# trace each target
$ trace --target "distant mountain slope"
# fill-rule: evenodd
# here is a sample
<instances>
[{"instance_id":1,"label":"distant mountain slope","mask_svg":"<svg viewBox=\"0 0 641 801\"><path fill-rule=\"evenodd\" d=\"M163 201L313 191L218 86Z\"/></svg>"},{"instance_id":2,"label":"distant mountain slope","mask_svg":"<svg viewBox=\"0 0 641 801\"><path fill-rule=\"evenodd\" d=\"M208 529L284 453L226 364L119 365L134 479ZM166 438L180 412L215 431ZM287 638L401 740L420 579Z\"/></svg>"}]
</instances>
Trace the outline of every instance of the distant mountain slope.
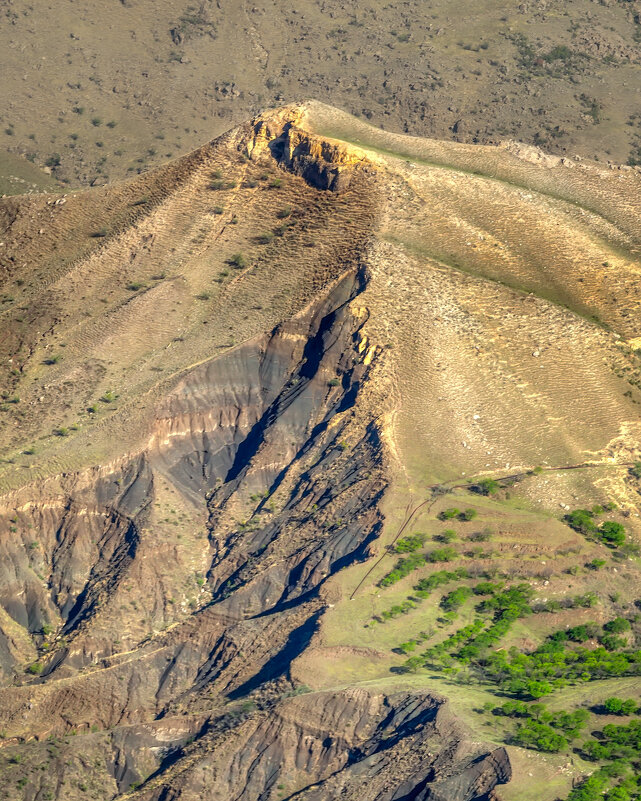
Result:
<instances>
[{"instance_id":1,"label":"distant mountain slope","mask_svg":"<svg viewBox=\"0 0 641 801\"><path fill-rule=\"evenodd\" d=\"M358 8L333 0L292 4L283 0L249 3L232 0L123 0L105 3L35 0L27 4L4 0L0 5L3 80L0 89L0 148L33 160L73 186L114 181L174 158L266 108L311 98L342 108L388 130L466 142L496 143L509 138L545 147L547 151L621 163L641 161L641 114L640 75L641 5L639 0L543 0L520 2L459 1L455 7L448 0L359 3Z\"/></svg>"}]
</instances>

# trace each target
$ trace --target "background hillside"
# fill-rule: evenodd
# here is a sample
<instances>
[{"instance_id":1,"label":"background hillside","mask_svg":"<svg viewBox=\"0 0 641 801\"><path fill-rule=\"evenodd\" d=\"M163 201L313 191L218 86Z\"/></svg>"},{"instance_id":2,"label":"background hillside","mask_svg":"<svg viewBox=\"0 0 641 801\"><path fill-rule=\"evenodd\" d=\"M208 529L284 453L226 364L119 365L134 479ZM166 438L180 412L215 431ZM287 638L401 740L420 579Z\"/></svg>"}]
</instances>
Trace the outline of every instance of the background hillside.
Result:
<instances>
[{"instance_id":1,"label":"background hillside","mask_svg":"<svg viewBox=\"0 0 641 801\"><path fill-rule=\"evenodd\" d=\"M55 179L76 186L122 178L186 152L269 106L313 98L330 103L388 130L466 142L498 142L507 138L542 145L547 151L625 163L641 161L641 3L637 0L549 0L514 2L423 0L390 3L372 0L354 5L332 0L306 0L293 4L280 0L187 0L33 1L1 0L0 5L0 48L4 56L0 97L0 194L50 186L51 180L34 169L32 175L16 155L52 172Z\"/></svg>"}]
</instances>

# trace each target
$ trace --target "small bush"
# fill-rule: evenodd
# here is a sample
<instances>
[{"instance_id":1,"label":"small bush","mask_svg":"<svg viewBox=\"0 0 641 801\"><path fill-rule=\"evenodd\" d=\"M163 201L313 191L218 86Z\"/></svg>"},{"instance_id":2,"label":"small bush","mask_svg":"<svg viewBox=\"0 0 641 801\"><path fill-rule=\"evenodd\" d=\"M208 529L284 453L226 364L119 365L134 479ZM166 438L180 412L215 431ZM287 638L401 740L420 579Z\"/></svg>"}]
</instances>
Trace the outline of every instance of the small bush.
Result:
<instances>
[{"instance_id":1,"label":"small bush","mask_svg":"<svg viewBox=\"0 0 641 801\"><path fill-rule=\"evenodd\" d=\"M235 253L229 258L228 263L237 268L241 269L247 266L247 262L245 258L242 253Z\"/></svg>"},{"instance_id":2,"label":"small bush","mask_svg":"<svg viewBox=\"0 0 641 801\"><path fill-rule=\"evenodd\" d=\"M623 715L631 715L638 711L638 705L636 701L632 699L623 699L616 697L606 698L603 704L603 707L606 712L610 714Z\"/></svg>"},{"instance_id":3,"label":"small bush","mask_svg":"<svg viewBox=\"0 0 641 801\"><path fill-rule=\"evenodd\" d=\"M451 561L457 558L458 554L456 550L452 548L444 548L440 549L437 549L427 554L427 561L434 563Z\"/></svg>"},{"instance_id":4,"label":"small bush","mask_svg":"<svg viewBox=\"0 0 641 801\"><path fill-rule=\"evenodd\" d=\"M397 553L410 553L419 549L423 544L425 540L425 534L414 534L403 538L399 539L394 547L394 551Z\"/></svg>"},{"instance_id":5,"label":"small bush","mask_svg":"<svg viewBox=\"0 0 641 801\"><path fill-rule=\"evenodd\" d=\"M480 480L470 487L470 489L478 494L486 496L494 495L499 491L500 487L499 483L495 479L489 478L485 478Z\"/></svg>"},{"instance_id":6,"label":"small bush","mask_svg":"<svg viewBox=\"0 0 641 801\"><path fill-rule=\"evenodd\" d=\"M437 515L438 519L443 521L453 519L459 516L461 513L459 509L454 507L449 508L442 511Z\"/></svg>"},{"instance_id":7,"label":"small bush","mask_svg":"<svg viewBox=\"0 0 641 801\"><path fill-rule=\"evenodd\" d=\"M625 529L623 525L617 522L611 521L606 521L600 526L599 531L600 538L607 544L616 548L625 542Z\"/></svg>"},{"instance_id":8,"label":"small bush","mask_svg":"<svg viewBox=\"0 0 641 801\"><path fill-rule=\"evenodd\" d=\"M441 533L434 536L434 540L447 544L453 541L457 538L456 532L451 529L447 529Z\"/></svg>"}]
</instances>

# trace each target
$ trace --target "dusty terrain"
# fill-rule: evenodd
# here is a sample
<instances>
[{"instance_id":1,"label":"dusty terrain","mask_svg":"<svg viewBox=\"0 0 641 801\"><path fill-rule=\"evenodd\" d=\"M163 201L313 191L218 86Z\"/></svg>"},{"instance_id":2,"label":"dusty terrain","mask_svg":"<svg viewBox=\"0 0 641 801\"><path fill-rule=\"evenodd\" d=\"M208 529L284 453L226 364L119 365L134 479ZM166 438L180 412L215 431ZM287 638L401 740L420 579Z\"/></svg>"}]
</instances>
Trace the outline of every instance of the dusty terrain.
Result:
<instances>
[{"instance_id":1,"label":"dusty terrain","mask_svg":"<svg viewBox=\"0 0 641 801\"><path fill-rule=\"evenodd\" d=\"M401 672L405 657L397 646L421 630L431 643L440 636L438 597L385 625L371 623L436 567L428 564L389 587L380 583L399 558L388 550L403 531L441 538L447 507L474 508L476 521L452 521L454 549L449 565L530 582L538 603L591 591L595 608L538 612L517 621L502 645L530 651L561 626L632 614L641 590L635 548L618 554L567 526L563 510L608 504L607 520L624 523L631 546L640 540L639 483L630 470L640 458L641 359L639 170L553 156L526 145L485 146L421 139L386 132L314 101L265 113L179 159L131 180L85 191L4 198L0 206L1 339L0 590L0 796L9 799L328 799L456 801L553 801L593 768L578 755L537 753L514 746L504 723L483 718L480 707L501 697L494 686L448 671ZM638 679L623 677L559 690L551 700L578 708L623 688L639 699ZM486 497L467 482L483 475L501 480L499 492ZM471 602L461 612L461 623L474 617ZM600 571L583 566L602 558Z\"/></svg>"},{"instance_id":2,"label":"dusty terrain","mask_svg":"<svg viewBox=\"0 0 641 801\"><path fill-rule=\"evenodd\" d=\"M331 0L293 4L279 0L252 3L235 0L126 0L98 3L81 0L1 1L0 6L0 45L3 55L3 78L0 88L0 149L53 172L53 178L75 186L123 178L175 158L268 107L313 98L341 108L387 130L465 142L496 143L508 139L541 145L550 152L632 164L641 161L641 3L637 0L544 0L517 2L475 0L389 3L372 0L354 5ZM0 194L26 190L39 180L22 182L21 167L0 160Z\"/></svg>"}]
</instances>

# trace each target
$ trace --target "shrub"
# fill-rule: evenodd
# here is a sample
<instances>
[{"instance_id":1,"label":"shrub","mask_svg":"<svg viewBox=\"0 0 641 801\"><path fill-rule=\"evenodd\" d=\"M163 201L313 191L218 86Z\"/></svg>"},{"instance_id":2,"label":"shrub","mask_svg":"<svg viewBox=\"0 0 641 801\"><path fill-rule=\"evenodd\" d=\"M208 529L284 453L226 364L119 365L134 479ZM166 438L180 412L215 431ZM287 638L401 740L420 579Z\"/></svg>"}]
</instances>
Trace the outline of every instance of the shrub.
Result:
<instances>
[{"instance_id":1,"label":"shrub","mask_svg":"<svg viewBox=\"0 0 641 801\"><path fill-rule=\"evenodd\" d=\"M451 542L457 538L456 532L451 529L447 529L441 533L434 536L434 540L447 544Z\"/></svg>"},{"instance_id":2,"label":"shrub","mask_svg":"<svg viewBox=\"0 0 641 801\"><path fill-rule=\"evenodd\" d=\"M592 518L592 514L589 510L583 509L577 509L566 515L565 515L564 519L569 526L580 533L589 534L596 532L597 528Z\"/></svg>"},{"instance_id":3,"label":"shrub","mask_svg":"<svg viewBox=\"0 0 641 801\"><path fill-rule=\"evenodd\" d=\"M471 521L477 517L478 513L475 509L471 508L466 509L458 515L459 520L464 521Z\"/></svg>"},{"instance_id":4,"label":"shrub","mask_svg":"<svg viewBox=\"0 0 641 801\"><path fill-rule=\"evenodd\" d=\"M44 665L40 662L36 661L30 665L27 670L30 674L35 675L40 675L43 670Z\"/></svg>"},{"instance_id":5,"label":"shrub","mask_svg":"<svg viewBox=\"0 0 641 801\"><path fill-rule=\"evenodd\" d=\"M634 713L638 710L638 705L636 701L632 699L626 699L626 700L616 697L606 698L603 704L604 709L610 714L623 715L629 715Z\"/></svg>"},{"instance_id":6,"label":"shrub","mask_svg":"<svg viewBox=\"0 0 641 801\"><path fill-rule=\"evenodd\" d=\"M393 550L397 553L410 553L419 549L423 544L425 540L425 534L413 534L398 540Z\"/></svg>"},{"instance_id":7,"label":"shrub","mask_svg":"<svg viewBox=\"0 0 641 801\"><path fill-rule=\"evenodd\" d=\"M603 629L609 633L616 634L622 633L630 630L631 626L629 621L626 618L618 617L604 624Z\"/></svg>"},{"instance_id":8,"label":"shrub","mask_svg":"<svg viewBox=\"0 0 641 801\"><path fill-rule=\"evenodd\" d=\"M486 496L496 494L500 488L499 484L495 479L489 478L485 478L480 480L470 487L470 489L478 494Z\"/></svg>"},{"instance_id":9,"label":"shrub","mask_svg":"<svg viewBox=\"0 0 641 801\"><path fill-rule=\"evenodd\" d=\"M606 521L599 527L599 534L601 538L605 543L614 547L617 547L621 545L625 542L625 529L623 525L617 522L611 521Z\"/></svg>"},{"instance_id":10,"label":"shrub","mask_svg":"<svg viewBox=\"0 0 641 801\"><path fill-rule=\"evenodd\" d=\"M472 590L466 586L462 586L452 591L443 597L441 601L440 606L447 611L455 611L459 609L472 594Z\"/></svg>"},{"instance_id":11,"label":"shrub","mask_svg":"<svg viewBox=\"0 0 641 801\"><path fill-rule=\"evenodd\" d=\"M384 587L392 585L406 576L411 572L419 567L425 565L426 561L425 557L419 554L412 554L406 558L398 560L396 567L380 580L380 586Z\"/></svg>"},{"instance_id":12,"label":"shrub","mask_svg":"<svg viewBox=\"0 0 641 801\"><path fill-rule=\"evenodd\" d=\"M514 739L518 743L527 747L536 748L537 750L554 753L564 750L568 745L568 741L564 736L559 734L550 726L545 724L530 720L524 725L517 728Z\"/></svg>"},{"instance_id":13,"label":"shrub","mask_svg":"<svg viewBox=\"0 0 641 801\"><path fill-rule=\"evenodd\" d=\"M437 515L438 519L442 520L442 521L451 519L456 518L460 513L460 509L453 507L448 508L442 511Z\"/></svg>"},{"instance_id":14,"label":"shrub","mask_svg":"<svg viewBox=\"0 0 641 801\"><path fill-rule=\"evenodd\" d=\"M434 563L439 562L447 562L457 558L458 556L457 551L452 548L444 548L440 549L437 549L427 554L426 557L427 561Z\"/></svg>"},{"instance_id":15,"label":"shrub","mask_svg":"<svg viewBox=\"0 0 641 801\"><path fill-rule=\"evenodd\" d=\"M237 268L243 268L247 266L247 262L245 258L242 253L239 252L234 254L229 258L228 263Z\"/></svg>"}]
</instances>

